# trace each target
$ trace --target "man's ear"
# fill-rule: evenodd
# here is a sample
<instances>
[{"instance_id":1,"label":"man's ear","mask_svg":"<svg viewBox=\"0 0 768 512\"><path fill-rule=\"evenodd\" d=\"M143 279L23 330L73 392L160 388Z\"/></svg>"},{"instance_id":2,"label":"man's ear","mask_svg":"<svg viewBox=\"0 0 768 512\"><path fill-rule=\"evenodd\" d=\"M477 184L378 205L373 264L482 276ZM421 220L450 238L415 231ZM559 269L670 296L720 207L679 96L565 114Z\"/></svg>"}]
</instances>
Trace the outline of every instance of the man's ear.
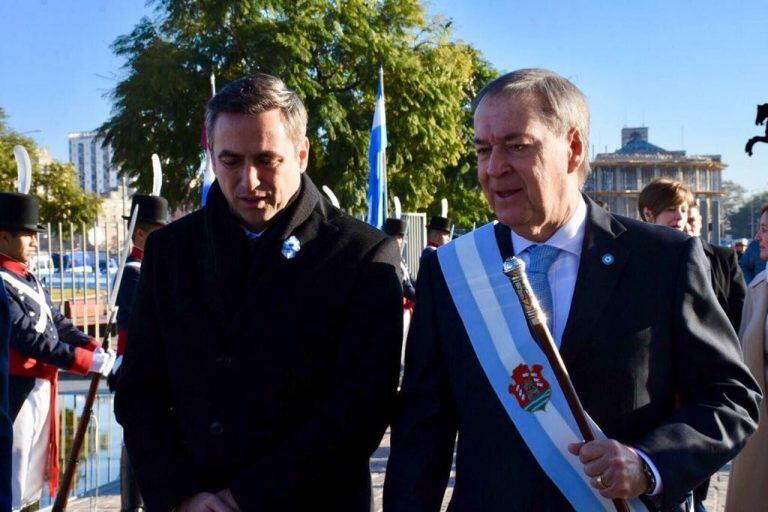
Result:
<instances>
[{"instance_id":1,"label":"man's ear","mask_svg":"<svg viewBox=\"0 0 768 512\"><path fill-rule=\"evenodd\" d=\"M298 147L298 156L300 167L300 171L301 173L305 172L308 165L309 147L309 140L306 136Z\"/></svg>"},{"instance_id":2,"label":"man's ear","mask_svg":"<svg viewBox=\"0 0 768 512\"><path fill-rule=\"evenodd\" d=\"M569 155L568 164L568 169L569 173L578 170L582 164L586 155L583 139L581 132L578 128L571 128L568 134Z\"/></svg>"}]
</instances>

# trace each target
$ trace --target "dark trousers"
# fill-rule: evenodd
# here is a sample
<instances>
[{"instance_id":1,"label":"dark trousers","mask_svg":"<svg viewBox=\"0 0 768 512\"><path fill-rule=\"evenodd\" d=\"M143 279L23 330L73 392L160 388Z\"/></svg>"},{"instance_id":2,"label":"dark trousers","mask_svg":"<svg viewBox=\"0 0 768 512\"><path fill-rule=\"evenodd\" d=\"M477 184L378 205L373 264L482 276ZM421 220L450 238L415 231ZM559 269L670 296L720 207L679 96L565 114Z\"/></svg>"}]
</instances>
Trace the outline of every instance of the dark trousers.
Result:
<instances>
[{"instance_id":1,"label":"dark trousers","mask_svg":"<svg viewBox=\"0 0 768 512\"><path fill-rule=\"evenodd\" d=\"M123 445L121 456L120 470L121 494L121 512L139 512L144 511L144 504L128 458L127 451Z\"/></svg>"}]
</instances>

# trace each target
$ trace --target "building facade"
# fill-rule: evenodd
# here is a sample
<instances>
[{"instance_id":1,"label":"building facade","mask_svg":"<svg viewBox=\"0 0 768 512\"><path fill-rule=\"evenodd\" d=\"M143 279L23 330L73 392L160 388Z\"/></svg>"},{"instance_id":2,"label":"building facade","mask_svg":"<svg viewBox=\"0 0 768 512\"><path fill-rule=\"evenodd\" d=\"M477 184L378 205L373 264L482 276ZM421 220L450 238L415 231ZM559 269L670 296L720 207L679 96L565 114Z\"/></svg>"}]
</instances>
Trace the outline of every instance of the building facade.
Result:
<instances>
[{"instance_id":1,"label":"building facade","mask_svg":"<svg viewBox=\"0 0 768 512\"><path fill-rule=\"evenodd\" d=\"M604 201L612 213L640 219L637 203L640 191L654 179L664 177L679 181L692 191L700 207L703 219L702 238L718 244L724 235L721 231L720 199L723 195L721 174L727 165L721 162L721 155L686 155L686 151L668 151L648 142L648 127L622 128L622 147L615 152L597 154L591 164L592 169L584 185L584 192L594 199Z\"/></svg>"},{"instance_id":2,"label":"building facade","mask_svg":"<svg viewBox=\"0 0 768 512\"><path fill-rule=\"evenodd\" d=\"M97 136L97 132L78 132L69 134L69 161L74 165L78 175L79 184L82 188L105 196L117 190L120 184L118 176L118 171L112 164L113 153L110 145L103 145L103 139Z\"/></svg>"}]
</instances>

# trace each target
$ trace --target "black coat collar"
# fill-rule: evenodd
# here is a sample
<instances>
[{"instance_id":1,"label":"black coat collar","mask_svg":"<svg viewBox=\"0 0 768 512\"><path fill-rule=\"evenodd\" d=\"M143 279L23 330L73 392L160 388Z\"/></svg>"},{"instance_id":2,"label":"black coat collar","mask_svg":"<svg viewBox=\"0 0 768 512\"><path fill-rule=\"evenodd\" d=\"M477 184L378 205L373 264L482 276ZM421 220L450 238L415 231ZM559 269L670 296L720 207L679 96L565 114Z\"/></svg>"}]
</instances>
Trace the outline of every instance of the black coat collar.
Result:
<instances>
[{"instance_id":1,"label":"black coat collar","mask_svg":"<svg viewBox=\"0 0 768 512\"><path fill-rule=\"evenodd\" d=\"M290 262L281 253L282 243L293 235L299 239L303 251L312 251L311 242L318 232L327 214L328 206L309 177L303 174L299 191L286 208L275 216L261 236L255 250L251 249L247 238L239 221L232 213L218 183L214 183L210 190L204 212L203 254L200 260L206 299L225 337L235 332L241 318L249 316L243 313L244 308L253 307L254 296L246 291L258 289L266 275L280 273ZM313 215L314 211L321 215Z\"/></svg>"}]
</instances>

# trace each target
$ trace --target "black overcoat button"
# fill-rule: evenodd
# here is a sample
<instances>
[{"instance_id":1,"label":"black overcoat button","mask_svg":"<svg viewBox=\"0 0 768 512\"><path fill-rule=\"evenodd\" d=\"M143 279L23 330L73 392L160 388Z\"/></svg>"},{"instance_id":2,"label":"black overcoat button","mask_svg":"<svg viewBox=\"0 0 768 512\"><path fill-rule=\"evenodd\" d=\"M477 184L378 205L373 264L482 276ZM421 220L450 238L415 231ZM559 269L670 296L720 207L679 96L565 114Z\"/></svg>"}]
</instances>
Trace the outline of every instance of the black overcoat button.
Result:
<instances>
[{"instance_id":1,"label":"black overcoat button","mask_svg":"<svg viewBox=\"0 0 768 512\"><path fill-rule=\"evenodd\" d=\"M222 434L224 430L224 427L222 423L218 421L215 421L210 424L209 429L209 433L214 436L218 436Z\"/></svg>"}]
</instances>

